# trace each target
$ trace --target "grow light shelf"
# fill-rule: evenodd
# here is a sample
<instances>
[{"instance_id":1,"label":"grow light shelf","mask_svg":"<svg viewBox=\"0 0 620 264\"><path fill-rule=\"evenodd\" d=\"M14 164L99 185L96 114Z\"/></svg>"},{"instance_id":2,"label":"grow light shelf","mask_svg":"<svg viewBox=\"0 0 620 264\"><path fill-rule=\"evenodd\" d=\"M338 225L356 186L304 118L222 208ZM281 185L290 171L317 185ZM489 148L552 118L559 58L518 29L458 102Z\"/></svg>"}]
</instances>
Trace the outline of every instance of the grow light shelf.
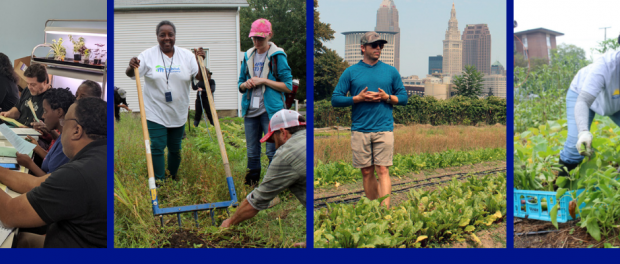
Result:
<instances>
[{"instance_id":1,"label":"grow light shelf","mask_svg":"<svg viewBox=\"0 0 620 264\"><path fill-rule=\"evenodd\" d=\"M38 63L46 64L51 65L70 66L79 67L75 69L79 69L84 68L89 69L93 69L98 71L96 72L101 72L105 69L105 65L103 64L87 64L81 63L72 59L66 59L63 61L58 61L53 59L53 57L43 58L35 57L31 59Z\"/></svg>"}]
</instances>

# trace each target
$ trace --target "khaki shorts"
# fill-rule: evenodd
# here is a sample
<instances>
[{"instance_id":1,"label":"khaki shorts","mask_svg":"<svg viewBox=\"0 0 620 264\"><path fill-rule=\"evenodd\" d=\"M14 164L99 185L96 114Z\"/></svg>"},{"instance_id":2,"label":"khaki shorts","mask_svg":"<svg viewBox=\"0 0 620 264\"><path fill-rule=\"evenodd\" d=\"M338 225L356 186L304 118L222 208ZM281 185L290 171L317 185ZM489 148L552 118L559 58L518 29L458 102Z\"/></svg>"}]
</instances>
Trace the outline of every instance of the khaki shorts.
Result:
<instances>
[{"instance_id":1,"label":"khaki shorts","mask_svg":"<svg viewBox=\"0 0 620 264\"><path fill-rule=\"evenodd\" d=\"M365 168L373 165L386 166L392 166L394 143L394 136L392 131L384 132L370 132L368 133L352 131L351 143L353 155L353 166L356 168Z\"/></svg>"}]
</instances>

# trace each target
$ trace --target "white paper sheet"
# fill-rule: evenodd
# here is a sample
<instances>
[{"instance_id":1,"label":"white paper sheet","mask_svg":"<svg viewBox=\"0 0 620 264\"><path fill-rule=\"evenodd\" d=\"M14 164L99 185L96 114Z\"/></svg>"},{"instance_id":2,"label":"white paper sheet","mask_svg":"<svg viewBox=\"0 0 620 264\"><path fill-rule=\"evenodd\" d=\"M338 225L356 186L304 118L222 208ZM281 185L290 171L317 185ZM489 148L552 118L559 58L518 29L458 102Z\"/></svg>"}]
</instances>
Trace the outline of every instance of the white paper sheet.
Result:
<instances>
[{"instance_id":1,"label":"white paper sheet","mask_svg":"<svg viewBox=\"0 0 620 264\"><path fill-rule=\"evenodd\" d=\"M1 124L0 127L0 132L11 144L19 153L26 154L30 153L35 147L35 145L25 140L20 137L14 132L5 124Z\"/></svg>"}]
</instances>

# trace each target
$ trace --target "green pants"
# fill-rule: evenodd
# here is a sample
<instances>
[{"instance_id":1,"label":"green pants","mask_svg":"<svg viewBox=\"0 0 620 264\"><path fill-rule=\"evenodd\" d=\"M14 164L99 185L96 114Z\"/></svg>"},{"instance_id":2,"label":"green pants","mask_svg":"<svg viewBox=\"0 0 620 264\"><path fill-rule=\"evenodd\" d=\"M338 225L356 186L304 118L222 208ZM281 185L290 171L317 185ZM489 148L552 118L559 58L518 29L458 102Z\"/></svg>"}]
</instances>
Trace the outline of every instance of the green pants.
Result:
<instances>
[{"instance_id":1,"label":"green pants","mask_svg":"<svg viewBox=\"0 0 620 264\"><path fill-rule=\"evenodd\" d=\"M176 128L168 128L156 123L147 120L147 125L151 142L151 149L154 171L156 180L165 180L165 166L164 149L168 146L168 169L171 175L176 175L181 161L181 155L180 155L183 132L184 132L184 125Z\"/></svg>"}]
</instances>

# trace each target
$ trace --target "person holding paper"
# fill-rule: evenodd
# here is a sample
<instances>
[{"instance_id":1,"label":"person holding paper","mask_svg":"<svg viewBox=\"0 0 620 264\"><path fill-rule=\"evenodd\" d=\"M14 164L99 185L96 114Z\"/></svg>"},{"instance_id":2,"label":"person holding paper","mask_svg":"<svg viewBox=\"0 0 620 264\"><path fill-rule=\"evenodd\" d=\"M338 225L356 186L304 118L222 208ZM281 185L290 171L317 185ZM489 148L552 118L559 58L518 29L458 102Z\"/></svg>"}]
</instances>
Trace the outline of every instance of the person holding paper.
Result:
<instances>
[{"instance_id":1,"label":"person holding paper","mask_svg":"<svg viewBox=\"0 0 620 264\"><path fill-rule=\"evenodd\" d=\"M40 177L26 175L21 177L7 176L9 169L0 168L0 182L22 195L16 198L12 198L4 192L0 192L0 219L6 227L28 228L50 225L45 236L22 232L16 238L15 247L78 248L107 247L107 103L99 98L88 97L78 100L69 108L62 123L61 140L64 152L71 161L50 174Z\"/></svg>"},{"instance_id":2,"label":"person holding paper","mask_svg":"<svg viewBox=\"0 0 620 264\"><path fill-rule=\"evenodd\" d=\"M43 106L43 118L45 121L46 128L50 128L52 130L62 131L62 125L65 116L70 106L74 103L76 99L68 88L52 88L44 95ZM41 167L37 166L33 160L25 154L17 153L17 163L27 168L36 176L43 176L48 173L52 172L69 161L67 157L63 152L62 141L55 139L48 153L42 157L44 159Z\"/></svg>"},{"instance_id":3,"label":"person holding paper","mask_svg":"<svg viewBox=\"0 0 620 264\"><path fill-rule=\"evenodd\" d=\"M2 116L14 119L25 126L29 126L33 122L42 117L43 108L42 106L43 96L50 88L50 84L46 68L44 65L35 63L28 67L24 73L29 87L22 92L19 102L13 107L7 111L0 112L0 116ZM34 115L28 104L29 100L32 103L35 114Z\"/></svg>"},{"instance_id":4,"label":"person holding paper","mask_svg":"<svg viewBox=\"0 0 620 264\"><path fill-rule=\"evenodd\" d=\"M187 49L175 46L176 28L172 22L165 20L156 25L156 36L159 44L144 51L138 56L130 59L126 74L130 78L135 79L135 68L139 68L139 73L145 83L143 92L144 98L144 104L150 140L150 147L152 154L155 179L159 180L158 185L165 179L165 164L164 149L168 147L168 169L172 179L176 179L181 160L181 144L187 120L189 105L190 84L193 78L202 79L197 60L192 52ZM199 48L196 53L204 59L206 55L203 49Z\"/></svg>"}]
</instances>

